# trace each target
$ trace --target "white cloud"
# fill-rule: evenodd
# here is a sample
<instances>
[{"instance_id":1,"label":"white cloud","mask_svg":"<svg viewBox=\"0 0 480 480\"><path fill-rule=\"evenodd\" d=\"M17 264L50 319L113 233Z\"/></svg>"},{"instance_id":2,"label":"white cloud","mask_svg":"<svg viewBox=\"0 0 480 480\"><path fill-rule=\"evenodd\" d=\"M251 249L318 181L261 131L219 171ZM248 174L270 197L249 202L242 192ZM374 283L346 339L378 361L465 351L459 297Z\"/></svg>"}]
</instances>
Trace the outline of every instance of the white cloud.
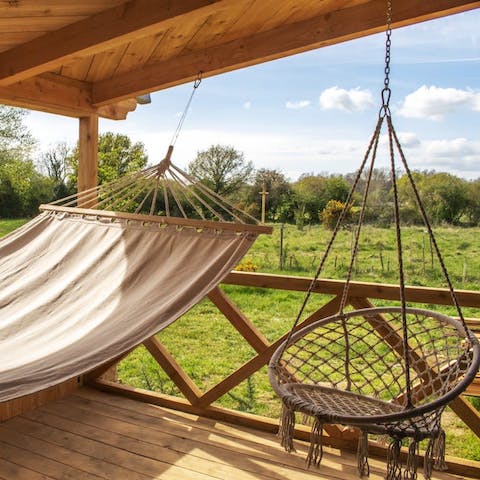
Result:
<instances>
[{"instance_id":1,"label":"white cloud","mask_svg":"<svg viewBox=\"0 0 480 480\"><path fill-rule=\"evenodd\" d=\"M480 173L478 167L480 163L480 142L469 140L465 138L456 138L448 140L437 140L423 141L419 147L415 149L414 155L407 153L407 161L412 169L432 169L438 171L444 171L467 178L476 178L480 177Z\"/></svg>"},{"instance_id":2,"label":"white cloud","mask_svg":"<svg viewBox=\"0 0 480 480\"><path fill-rule=\"evenodd\" d=\"M300 100L298 101L287 101L285 105L287 109L301 109L306 107L310 105L312 103L308 100Z\"/></svg>"},{"instance_id":3,"label":"white cloud","mask_svg":"<svg viewBox=\"0 0 480 480\"><path fill-rule=\"evenodd\" d=\"M364 110L374 105L372 95L369 90L362 90L358 88L347 90L334 86L323 91L320 96L319 99L320 106L324 109L336 109L351 112Z\"/></svg>"},{"instance_id":4,"label":"white cloud","mask_svg":"<svg viewBox=\"0 0 480 480\"><path fill-rule=\"evenodd\" d=\"M433 120L439 120L443 119L445 115L452 112L461 107L470 105L473 110L480 110L480 92L475 92L471 90L464 90L453 88L443 88L423 85L418 89L405 97L405 99L399 111L400 114L406 117L421 118L429 118Z\"/></svg>"},{"instance_id":5,"label":"white cloud","mask_svg":"<svg viewBox=\"0 0 480 480\"><path fill-rule=\"evenodd\" d=\"M451 158L453 160L472 155L479 154L478 147L475 147L475 143L463 138L458 138L451 140L437 140L429 142L425 150L433 157Z\"/></svg>"},{"instance_id":6,"label":"white cloud","mask_svg":"<svg viewBox=\"0 0 480 480\"><path fill-rule=\"evenodd\" d=\"M472 110L479 112L480 112L480 93L476 93L474 96L474 98L472 100Z\"/></svg>"},{"instance_id":7,"label":"white cloud","mask_svg":"<svg viewBox=\"0 0 480 480\"><path fill-rule=\"evenodd\" d=\"M246 110L250 110L250 109L252 105L251 101L247 101L243 104L243 108Z\"/></svg>"},{"instance_id":8,"label":"white cloud","mask_svg":"<svg viewBox=\"0 0 480 480\"><path fill-rule=\"evenodd\" d=\"M400 132L397 134L400 144L405 148L415 148L420 147L421 143L416 133L410 132Z\"/></svg>"}]
</instances>

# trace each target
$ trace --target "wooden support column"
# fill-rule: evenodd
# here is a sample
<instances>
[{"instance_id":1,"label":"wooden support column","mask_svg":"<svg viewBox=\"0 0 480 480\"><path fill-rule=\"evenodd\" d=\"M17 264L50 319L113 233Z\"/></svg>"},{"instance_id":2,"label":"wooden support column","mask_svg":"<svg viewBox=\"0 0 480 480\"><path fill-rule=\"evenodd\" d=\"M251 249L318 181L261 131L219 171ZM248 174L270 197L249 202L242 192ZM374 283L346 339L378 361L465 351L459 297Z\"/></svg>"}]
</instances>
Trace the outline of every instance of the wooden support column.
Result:
<instances>
[{"instance_id":1,"label":"wooden support column","mask_svg":"<svg viewBox=\"0 0 480 480\"><path fill-rule=\"evenodd\" d=\"M97 186L98 182L98 115L90 115L79 118L79 153L78 176L78 184L77 186L79 194ZM84 203L79 196L80 207L91 208L95 203L96 200L86 195Z\"/></svg>"}]
</instances>

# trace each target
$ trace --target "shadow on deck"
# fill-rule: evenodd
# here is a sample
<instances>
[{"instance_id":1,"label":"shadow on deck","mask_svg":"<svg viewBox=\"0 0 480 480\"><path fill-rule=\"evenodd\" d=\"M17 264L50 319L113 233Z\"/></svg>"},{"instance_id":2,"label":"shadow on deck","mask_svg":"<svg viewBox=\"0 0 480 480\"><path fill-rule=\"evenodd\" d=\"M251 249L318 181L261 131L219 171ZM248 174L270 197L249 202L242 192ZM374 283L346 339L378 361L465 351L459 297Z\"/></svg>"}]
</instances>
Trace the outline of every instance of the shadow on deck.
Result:
<instances>
[{"instance_id":1,"label":"shadow on deck","mask_svg":"<svg viewBox=\"0 0 480 480\"><path fill-rule=\"evenodd\" d=\"M86 388L82 388L68 397L9 420L0 425L0 478L5 480L92 479L114 479L139 480L153 479L172 480L193 479L200 480L225 479L232 480L257 479L296 480L357 479L355 455L326 447L321 469L304 470L306 444L297 441L297 453L286 454L273 435L147 404ZM372 458L370 480L384 479L385 464ZM460 477L437 472L433 478L447 480Z\"/></svg>"}]
</instances>

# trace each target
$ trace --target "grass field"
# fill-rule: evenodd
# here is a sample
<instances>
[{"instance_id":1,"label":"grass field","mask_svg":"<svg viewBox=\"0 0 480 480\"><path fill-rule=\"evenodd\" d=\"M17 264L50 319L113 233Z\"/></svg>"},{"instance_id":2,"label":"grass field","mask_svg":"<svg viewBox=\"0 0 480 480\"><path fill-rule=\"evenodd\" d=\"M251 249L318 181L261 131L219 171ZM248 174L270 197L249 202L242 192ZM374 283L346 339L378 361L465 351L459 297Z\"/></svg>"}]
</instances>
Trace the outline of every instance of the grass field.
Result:
<instances>
[{"instance_id":1,"label":"grass field","mask_svg":"<svg viewBox=\"0 0 480 480\"><path fill-rule=\"evenodd\" d=\"M201 390L206 390L228 375L254 355L252 349L209 300L204 300L185 315L159 334L160 339ZM313 275L328 241L329 233L319 227L306 228L301 232L292 226L285 226L283 232L283 268L280 268L280 228L276 227L273 235L260 237L242 262L240 267L264 272L298 275ZM300 293L229 286L223 286L226 292L247 316L269 340L276 339L290 328L304 296ZM436 230L438 242L453 282L456 288L477 290L480 283L480 229L441 228ZM355 266L355 279L374 282L397 283L396 255L393 230L367 226L363 232L358 261ZM432 256L428 236L421 228L410 227L403 230L406 278L408 284L438 287L446 285L438 263ZM227 407L269 416L278 416L280 404L269 385L265 368L221 398L219 403ZM127 384L182 396L145 349L141 346L120 363L118 370L120 380ZM455 435L448 435L448 453L480 461L480 440L453 415L447 412L444 422ZM352 231L341 231L322 277L345 279L352 242ZM20 226L25 220L0 220L0 236ZM316 296L309 306L310 311L325 302L326 297ZM478 312L466 309L466 316L479 317Z\"/></svg>"}]
</instances>

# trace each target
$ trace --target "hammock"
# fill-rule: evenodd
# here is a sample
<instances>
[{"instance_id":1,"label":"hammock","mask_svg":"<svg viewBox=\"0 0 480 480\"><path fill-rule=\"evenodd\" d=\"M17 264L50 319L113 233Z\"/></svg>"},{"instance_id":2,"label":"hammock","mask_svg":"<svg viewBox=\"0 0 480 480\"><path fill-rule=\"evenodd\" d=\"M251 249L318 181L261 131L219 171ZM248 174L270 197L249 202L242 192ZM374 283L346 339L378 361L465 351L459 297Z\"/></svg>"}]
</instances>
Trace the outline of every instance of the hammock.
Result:
<instances>
[{"instance_id":1,"label":"hammock","mask_svg":"<svg viewBox=\"0 0 480 480\"><path fill-rule=\"evenodd\" d=\"M201 299L225 277L244 255L259 233L270 232L271 228L244 223L251 219L187 174L170 163L171 147L166 158L160 164L108 185L103 185L53 204L41 206L42 214L0 241L0 402L38 391L84 373L117 357L169 325Z\"/></svg>"}]
</instances>

